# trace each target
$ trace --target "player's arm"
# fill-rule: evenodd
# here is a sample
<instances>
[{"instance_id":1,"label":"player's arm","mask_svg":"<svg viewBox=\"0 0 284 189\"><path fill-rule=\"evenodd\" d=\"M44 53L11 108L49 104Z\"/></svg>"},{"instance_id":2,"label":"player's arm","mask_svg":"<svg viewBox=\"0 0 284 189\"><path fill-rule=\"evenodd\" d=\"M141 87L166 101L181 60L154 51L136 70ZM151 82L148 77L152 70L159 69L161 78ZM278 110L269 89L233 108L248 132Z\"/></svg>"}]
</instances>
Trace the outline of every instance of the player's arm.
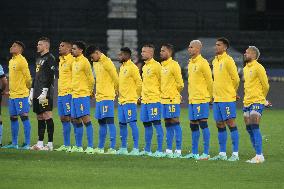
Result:
<instances>
[{"instance_id":1,"label":"player's arm","mask_svg":"<svg viewBox=\"0 0 284 189\"><path fill-rule=\"evenodd\" d=\"M213 82L212 73L208 62L206 60L202 65L202 72L206 82L208 91L210 96L210 99L212 99L213 95Z\"/></svg>"},{"instance_id":2,"label":"player's arm","mask_svg":"<svg viewBox=\"0 0 284 189\"><path fill-rule=\"evenodd\" d=\"M237 92L239 85L240 79L238 74L236 65L233 59L230 59L228 65L227 63L228 67L228 71L231 77L232 82L235 90Z\"/></svg>"},{"instance_id":3,"label":"player's arm","mask_svg":"<svg viewBox=\"0 0 284 189\"><path fill-rule=\"evenodd\" d=\"M26 62L25 58L23 62L21 62L22 69L21 69L25 79L27 88L30 89L32 85L32 80L30 72L27 61Z\"/></svg>"},{"instance_id":4,"label":"player's arm","mask_svg":"<svg viewBox=\"0 0 284 189\"><path fill-rule=\"evenodd\" d=\"M118 87L119 83L118 76L116 69L116 68L113 63L114 62L108 61L107 60L104 64L103 63L104 67L108 72L114 83L114 87L116 92L118 92Z\"/></svg>"},{"instance_id":5,"label":"player's arm","mask_svg":"<svg viewBox=\"0 0 284 189\"><path fill-rule=\"evenodd\" d=\"M257 70L257 72L258 78L259 78L263 89L263 93L264 97L266 97L269 90L269 87L268 78L265 70L264 67L260 66Z\"/></svg>"},{"instance_id":6,"label":"player's arm","mask_svg":"<svg viewBox=\"0 0 284 189\"><path fill-rule=\"evenodd\" d=\"M93 92L95 81L91 66L91 65L88 60L87 62L86 60L85 65L85 74L88 80L88 85L89 83L88 87L90 91L90 95L92 96L94 94L92 94Z\"/></svg>"},{"instance_id":7,"label":"player's arm","mask_svg":"<svg viewBox=\"0 0 284 189\"><path fill-rule=\"evenodd\" d=\"M133 78L135 82L137 89L136 87L137 94L140 98L141 97L142 87L142 80L140 75L139 70L137 66L134 66L134 68L132 72L133 76Z\"/></svg>"},{"instance_id":8,"label":"player's arm","mask_svg":"<svg viewBox=\"0 0 284 189\"><path fill-rule=\"evenodd\" d=\"M183 89L184 87L183 77L182 79L181 69L178 63L176 64L174 64L173 74L176 82L177 88L177 89L180 93Z\"/></svg>"}]
</instances>

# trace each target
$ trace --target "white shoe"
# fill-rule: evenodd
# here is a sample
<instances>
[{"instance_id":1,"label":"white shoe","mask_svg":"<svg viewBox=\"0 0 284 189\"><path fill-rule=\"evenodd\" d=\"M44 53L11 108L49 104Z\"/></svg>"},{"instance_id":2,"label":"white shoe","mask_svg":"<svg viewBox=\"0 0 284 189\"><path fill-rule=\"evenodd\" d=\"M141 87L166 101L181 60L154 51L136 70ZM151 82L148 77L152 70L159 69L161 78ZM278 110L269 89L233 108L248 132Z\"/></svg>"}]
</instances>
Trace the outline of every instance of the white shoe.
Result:
<instances>
[{"instance_id":1,"label":"white shoe","mask_svg":"<svg viewBox=\"0 0 284 189\"><path fill-rule=\"evenodd\" d=\"M43 150L43 146L38 146L40 145L36 144L34 145L29 149L34 150L38 151Z\"/></svg>"},{"instance_id":2,"label":"white shoe","mask_svg":"<svg viewBox=\"0 0 284 189\"><path fill-rule=\"evenodd\" d=\"M53 151L53 146L47 145L46 145L41 149L44 151Z\"/></svg>"},{"instance_id":3,"label":"white shoe","mask_svg":"<svg viewBox=\"0 0 284 189\"><path fill-rule=\"evenodd\" d=\"M265 160L263 155L258 156L257 154L256 156L251 159L252 160L248 160L245 162L254 164L263 163Z\"/></svg>"}]
</instances>

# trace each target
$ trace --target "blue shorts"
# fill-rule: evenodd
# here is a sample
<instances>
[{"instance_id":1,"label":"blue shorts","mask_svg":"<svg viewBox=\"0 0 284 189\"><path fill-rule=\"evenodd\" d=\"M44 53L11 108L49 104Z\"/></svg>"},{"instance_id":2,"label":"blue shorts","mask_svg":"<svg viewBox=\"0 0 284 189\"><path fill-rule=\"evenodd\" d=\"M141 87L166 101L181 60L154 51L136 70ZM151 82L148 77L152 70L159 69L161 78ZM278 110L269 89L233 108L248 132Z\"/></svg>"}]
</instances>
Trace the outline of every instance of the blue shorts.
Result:
<instances>
[{"instance_id":1,"label":"blue shorts","mask_svg":"<svg viewBox=\"0 0 284 189\"><path fill-rule=\"evenodd\" d=\"M264 107L265 107L264 104L255 103L253 104L249 105L251 106L245 107L243 109L244 115L245 117L249 117L251 113L252 114L255 114L253 113L260 115L261 117Z\"/></svg>"},{"instance_id":2,"label":"blue shorts","mask_svg":"<svg viewBox=\"0 0 284 189\"><path fill-rule=\"evenodd\" d=\"M129 104L118 105L118 118L120 123L128 123L134 121L138 120L137 119L137 105L134 103L127 103Z\"/></svg>"},{"instance_id":3,"label":"blue shorts","mask_svg":"<svg viewBox=\"0 0 284 189\"><path fill-rule=\"evenodd\" d=\"M24 113L28 113L30 109L30 106L28 102L28 97L24 97L26 98L19 98L11 99L10 97L9 102L9 110L10 116L15 116L20 115Z\"/></svg>"},{"instance_id":4,"label":"blue shorts","mask_svg":"<svg viewBox=\"0 0 284 189\"><path fill-rule=\"evenodd\" d=\"M141 105L140 118L142 122L148 122L157 120L161 120L161 103L159 102L155 103L145 104L142 103Z\"/></svg>"},{"instance_id":5,"label":"blue shorts","mask_svg":"<svg viewBox=\"0 0 284 189\"><path fill-rule=\"evenodd\" d=\"M90 97L88 96L86 97L72 98L71 101L71 117L74 118L79 118L88 115L90 115Z\"/></svg>"},{"instance_id":6,"label":"blue shorts","mask_svg":"<svg viewBox=\"0 0 284 189\"><path fill-rule=\"evenodd\" d=\"M112 100L103 100L99 102L96 102L95 118L98 119L102 119L108 117L114 117L114 101Z\"/></svg>"},{"instance_id":7,"label":"blue shorts","mask_svg":"<svg viewBox=\"0 0 284 189\"><path fill-rule=\"evenodd\" d=\"M58 96L58 112L59 116L67 116L71 114L71 101L72 97L69 93L69 95L62 96Z\"/></svg>"},{"instance_id":8,"label":"blue shorts","mask_svg":"<svg viewBox=\"0 0 284 189\"><path fill-rule=\"evenodd\" d=\"M180 115L180 104L162 104L162 110L163 118L178 118Z\"/></svg>"},{"instance_id":9,"label":"blue shorts","mask_svg":"<svg viewBox=\"0 0 284 189\"><path fill-rule=\"evenodd\" d=\"M188 105L189 111L189 120L195 121L198 120L203 119L207 119L209 116L209 103L201 103L199 104L190 104Z\"/></svg>"},{"instance_id":10,"label":"blue shorts","mask_svg":"<svg viewBox=\"0 0 284 189\"><path fill-rule=\"evenodd\" d=\"M213 107L214 117L215 121L225 121L229 119L236 118L236 102L215 102L213 103Z\"/></svg>"}]
</instances>

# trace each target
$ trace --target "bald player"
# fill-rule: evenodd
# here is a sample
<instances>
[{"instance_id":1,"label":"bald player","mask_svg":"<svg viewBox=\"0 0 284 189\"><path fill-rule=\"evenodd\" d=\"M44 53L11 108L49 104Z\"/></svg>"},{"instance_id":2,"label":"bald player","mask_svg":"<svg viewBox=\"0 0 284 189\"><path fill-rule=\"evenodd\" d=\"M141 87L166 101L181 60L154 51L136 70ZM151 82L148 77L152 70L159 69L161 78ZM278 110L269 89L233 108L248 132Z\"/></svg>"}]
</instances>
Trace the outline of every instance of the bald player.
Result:
<instances>
[{"instance_id":1,"label":"bald player","mask_svg":"<svg viewBox=\"0 0 284 189\"><path fill-rule=\"evenodd\" d=\"M194 40L189 43L188 51L191 58L188 65L188 84L189 104L188 106L189 110L189 114L190 126L192 133L192 152L184 157L187 158L191 158L201 160L209 160L209 148L210 132L208 126L209 106L209 102L212 101L213 82L211 70L208 61L202 57L201 53L202 45L201 41L198 40ZM198 151L198 146L200 134L199 128L201 128L203 136L203 153L200 157Z\"/></svg>"}]
</instances>

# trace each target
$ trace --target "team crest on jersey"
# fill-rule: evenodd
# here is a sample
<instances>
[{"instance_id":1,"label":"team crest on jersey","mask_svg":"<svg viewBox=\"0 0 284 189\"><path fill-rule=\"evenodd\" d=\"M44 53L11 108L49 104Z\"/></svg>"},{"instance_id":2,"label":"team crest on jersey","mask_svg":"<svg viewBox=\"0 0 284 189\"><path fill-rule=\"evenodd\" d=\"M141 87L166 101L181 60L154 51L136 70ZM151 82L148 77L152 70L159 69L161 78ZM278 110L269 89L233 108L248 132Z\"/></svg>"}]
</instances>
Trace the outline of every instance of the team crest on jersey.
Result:
<instances>
[{"instance_id":1,"label":"team crest on jersey","mask_svg":"<svg viewBox=\"0 0 284 189\"><path fill-rule=\"evenodd\" d=\"M40 60L38 64L42 66L44 64L45 60Z\"/></svg>"},{"instance_id":2,"label":"team crest on jersey","mask_svg":"<svg viewBox=\"0 0 284 189\"><path fill-rule=\"evenodd\" d=\"M222 62L219 67L220 70L222 70L223 64Z\"/></svg>"},{"instance_id":3,"label":"team crest on jersey","mask_svg":"<svg viewBox=\"0 0 284 189\"><path fill-rule=\"evenodd\" d=\"M197 70L197 66L195 64L193 71L194 72L198 71Z\"/></svg>"},{"instance_id":4,"label":"team crest on jersey","mask_svg":"<svg viewBox=\"0 0 284 189\"><path fill-rule=\"evenodd\" d=\"M251 78L253 73L252 72L252 71L251 69L249 74Z\"/></svg>"},{"instance_id":5,"label":"team crest on jersey","mask_svg":"<svg viewBox=\"0 0 284 189\"><path fill-rule=\"evenodd\" d=\"M165 75L168 71L168 69L167 68L163 68L162 70Z\"/></svg>"},{"instance_id":6,"label":"team crest on jersey","mask_svg":"<svg viewBox=\"0 0 284 189\"><path fill-rule=\"evenodd\" d=\"M147 70L147 74L150 75L151 71L151 69L149 67Z\"/></svg>"},{"instance_id":7,"label":"team crest on jersey","mask_svg":"<svg viewBox=\"0 0 284 189\"><path fill-rule=\"evenodd\" d=\"M15 70L16 68L16 64L13 64L12 69Z\"/></svg>"},{"instance_id":8,"label":"team crest on jersey","mask_svg":"<svg viewBox=\"0 0 284 189\"><path fill-rule=\"evenodd\" d=\"M123 72L124 76L125 75L127 74L127 70L126 68Z\"/></svg>"}]
</instances>

